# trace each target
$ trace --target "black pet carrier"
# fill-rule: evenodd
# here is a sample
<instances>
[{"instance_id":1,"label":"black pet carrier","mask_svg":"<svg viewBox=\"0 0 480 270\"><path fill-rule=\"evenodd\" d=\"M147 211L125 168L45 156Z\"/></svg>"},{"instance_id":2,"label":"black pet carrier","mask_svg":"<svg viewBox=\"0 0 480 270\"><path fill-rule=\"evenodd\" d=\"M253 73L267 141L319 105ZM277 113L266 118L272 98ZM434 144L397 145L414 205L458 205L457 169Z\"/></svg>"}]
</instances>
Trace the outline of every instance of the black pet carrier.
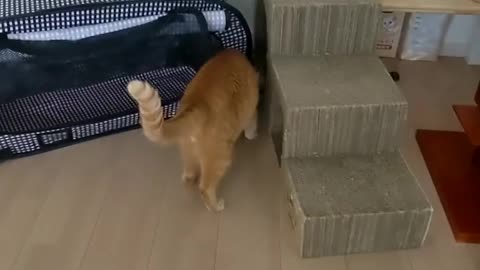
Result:
<instances>
[{"instance_id":1,"label":"black pet carrier","mask_svg":"<svg viewBox=\"0 0 480 270\"><path fill-rule=\"evenodd\" d=\"M104 135L138 127L139 119L135 102L127 95L126 86L131 79L147 80L158 89L163 100L166 118L175 114L177 104L186 86L201 66L216 53L225 48L235 48L250 57L252 42L249 28L241 14L231 6L219 0L22 0L3 0L0 4L0 159L18 157L49 150Z\"/></svg>"}]
</instances>

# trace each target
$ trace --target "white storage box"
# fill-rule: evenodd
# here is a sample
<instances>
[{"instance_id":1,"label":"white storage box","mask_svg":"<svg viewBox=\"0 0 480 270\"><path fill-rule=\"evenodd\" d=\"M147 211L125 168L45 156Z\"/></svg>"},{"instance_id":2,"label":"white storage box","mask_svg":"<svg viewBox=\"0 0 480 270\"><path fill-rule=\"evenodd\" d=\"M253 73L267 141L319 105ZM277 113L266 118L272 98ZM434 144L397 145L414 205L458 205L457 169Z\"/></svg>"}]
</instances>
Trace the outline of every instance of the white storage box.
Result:
<instances>
[{"instance_id":1,"label":"white storage box","mask_svg":"<svg viewBox=\"0 0 480 270\"><path fill-rule=\"evenodd\" d=\"M396 57L403 26L405 16L405 12L383 12L383 23L381 32L379 34L376 46L376 51L378 56L383 57L389 57L393 58Z\"/></svg>"},{"instance_id":2,"label":"white storage box","mask_svg":"<svg viewBox=\"0 0 480 270\"><path fill-rule=\"evenodd\" d=\"M450 19L450 15L446 14L437 14L413 13L408 18L402 45L402 49L400 57L405 60L419 60L436 61L438 57L446 32Z\"/></svg>"}]
</instances>

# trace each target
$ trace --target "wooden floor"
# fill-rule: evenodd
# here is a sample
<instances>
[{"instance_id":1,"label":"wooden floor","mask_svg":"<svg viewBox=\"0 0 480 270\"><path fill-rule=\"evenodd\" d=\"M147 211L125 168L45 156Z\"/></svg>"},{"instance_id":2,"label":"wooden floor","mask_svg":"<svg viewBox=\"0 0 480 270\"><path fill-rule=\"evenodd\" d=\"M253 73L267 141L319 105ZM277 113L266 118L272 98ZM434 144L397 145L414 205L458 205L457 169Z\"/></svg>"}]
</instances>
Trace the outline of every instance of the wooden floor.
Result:
<instances>
[{"instance_id":1,"label":"wooden floor","mask_svg":"<svg viewBox=\"0 0 480 270\"><path fill-rule=\"evenodd\" d=\"M253 142L240 142L236 162L224 185L223 196L226 200L226 211L219 215L210 214L204 208L197 194L185 190L180 182L180 165L178 156L172 148L157 148L146 142L138 131L116 135L37 156L0 164L0 270L193 270L281 270L323 269L328 270L480 270L480 246L456 244L414 138L413 128L462 130L451 108L452 103L471 103L476 84L480 76L480 68L467 67L461 60L445 59L438 63L397 63L389 61L389 66L398 66L401 76L400 82L411 105L410 116L412 129L402 150L410 166L428 195L436 210L425 246L421 249L386 253L302 260L297 257L281 194L280 184L282 175L276 165L270 141L265 137Z\"/></svg>"}]
</instances>

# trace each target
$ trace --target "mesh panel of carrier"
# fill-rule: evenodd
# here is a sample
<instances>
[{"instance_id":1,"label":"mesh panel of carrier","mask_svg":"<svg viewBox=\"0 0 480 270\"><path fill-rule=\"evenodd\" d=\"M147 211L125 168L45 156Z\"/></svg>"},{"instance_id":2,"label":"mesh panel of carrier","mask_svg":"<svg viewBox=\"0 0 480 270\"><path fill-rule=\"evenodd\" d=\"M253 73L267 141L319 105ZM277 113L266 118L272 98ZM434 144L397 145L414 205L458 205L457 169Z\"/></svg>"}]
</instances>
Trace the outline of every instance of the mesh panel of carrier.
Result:
<instances>
[{"instance_id":1,"label":"mesh panel of carrier","mask_svg":"<svg viewBox=\"0 0 480 270\"><path fill-rule=\"evenodd\" d=\"M4 0L0 5L0 110L0 159L13 158L46 151L88 139L138 127L139 120L135 102L127 95L126 86L131 79L147 80L157 88L164 101L165 117L175 116L177 104L188 84L202 65L217 52L225 48L237 49L250 57L252 43L249 28L241 14L231 6L219 0L145 0Z\"/></svg>"}]
</instances>

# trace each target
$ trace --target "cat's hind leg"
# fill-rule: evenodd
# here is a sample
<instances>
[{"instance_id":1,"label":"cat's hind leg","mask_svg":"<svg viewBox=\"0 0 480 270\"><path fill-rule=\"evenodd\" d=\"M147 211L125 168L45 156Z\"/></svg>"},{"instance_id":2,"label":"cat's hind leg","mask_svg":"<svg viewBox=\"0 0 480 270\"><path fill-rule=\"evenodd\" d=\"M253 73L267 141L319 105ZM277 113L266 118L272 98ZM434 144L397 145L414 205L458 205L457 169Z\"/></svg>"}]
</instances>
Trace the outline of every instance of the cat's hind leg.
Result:
<instances>
[{"instance_id":1,"label":"cat's hind leg","mask_svg":"<svg viewBox=\"0 0 480 270\"><path fill-rule=\"evenodd\" d=\"M210 211L217 212L224 210L224 200L217 198L217 192L220 184L223 178L230 166L232 159L233 146L226 147L218 145L215 150L207 152L203 157L201 167L201 174L199 188L202 198L206 206Z\"/></svg>"},{"instance_id":2,"label":"cat's hind leg","mask_svg":"<svg viewBox=\"0 0 480 270\"><path fill-rule=\"evenodd\" d=\"M183 163L183 169L182 182L187 185L192 185L190 186L196 185L199 179L200 175L200 163L198 157L196 153L196 148L194 144L190 142L184 141L179 145Z\"/></svg>"},{"instance_id":3,"label":"cat's hind leg","mask_svg":"<svg viewBox=\"0 0 480 270\"><path fill-rule=\"evenodd\" d=\"M251 140L255 139L258 135L258 112L255 112L253 116L250 120L248 125L244 131L244 134L247 139Z\"/></svg>"}]
</instances>

